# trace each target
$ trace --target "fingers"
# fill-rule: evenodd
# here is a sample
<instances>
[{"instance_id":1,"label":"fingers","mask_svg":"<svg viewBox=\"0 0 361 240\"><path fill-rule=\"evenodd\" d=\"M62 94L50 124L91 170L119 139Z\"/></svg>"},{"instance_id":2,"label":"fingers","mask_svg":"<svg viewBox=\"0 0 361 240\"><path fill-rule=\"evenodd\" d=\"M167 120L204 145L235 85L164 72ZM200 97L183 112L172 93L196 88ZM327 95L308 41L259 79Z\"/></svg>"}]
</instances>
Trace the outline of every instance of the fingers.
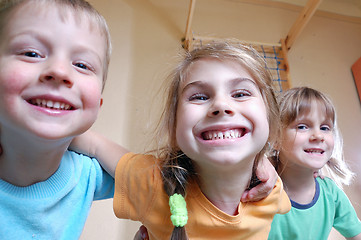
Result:
<instances>
[{"instance_id":1,"label":"fingers","mask_svg":"<svg viewBox=\"0 0 361 240\"><path fill-rule=\"evenodd\" d=\"M136 233L134 237L134 240L149 240L148 231L147 233L147 229L143 224Z\"/></svg>"},{"instance_id":2,"label":"fingers","mask_svg":"<svg viewBox=\"0 0 361 240\"><path fill-rule=\"evenodd\" d=\"M321 177L319 178L324 179L325 176L323 174L322 175L320 171L315 171L314 174L314 178Z\"/></svg>"},{"instance_id":3,"label":"fingers","mask_svg":"<svg viewBox=\"0 0 361 240\"><path fill-rule=\"evenodd\" d=\"M269 171L272 171L272 167L274 169L270 162L266 159L263 158L262 161L261 159L256 170L256 175L258 179L262 182L264 182L268 180L270 176Z\"/></svg>"},{"instance_id":4,"label":"fingers","mask_svg":"<svg viewBox=\"0 0 361 240\"><path fill-rule=\"evenodd\" d=\"M274 186L274 184L272 184L268 181L266 182L262 182L253 188L244 192L241 199L242 202L250 202L259 201L263 199L268 196L271 192Z\"/></svg>"},{"instance_id":5,"label":"fingers","mask_svg":"<svg viewBox=\"0 0 361 240\"><path fill-rule=\"evenodd\" d=\"M257 201L261 200L269 195L272 191L277 181L278 177L278 175L273 166L270 162L265 156L260 162L256 170L256 175L258 179L259 179L261 183L249 190L246 190L243 194L241 198L241 202Z\"/></svg>"}]
</instances>

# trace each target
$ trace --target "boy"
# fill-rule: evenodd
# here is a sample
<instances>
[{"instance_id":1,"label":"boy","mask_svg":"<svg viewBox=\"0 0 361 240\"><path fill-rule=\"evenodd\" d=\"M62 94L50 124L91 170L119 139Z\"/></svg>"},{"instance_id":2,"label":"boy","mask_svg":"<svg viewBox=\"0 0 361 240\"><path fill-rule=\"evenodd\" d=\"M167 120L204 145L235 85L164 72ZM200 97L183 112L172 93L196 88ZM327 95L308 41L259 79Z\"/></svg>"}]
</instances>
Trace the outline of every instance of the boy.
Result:
<instances>
[{"instance_id":1,"label":"boy","mask_svg":"<svg viewBox=\"0 0 361 240\"><path fill-rule=\"evenodd\" d=\"M108 28L102 16L84 0L0 0L0 117L2 153L0 157L0 215L1 219L0 239L79 239L93 200L109 198L113 197L114 179L104 171L96 160L68 151L68 147L73 138L87 130L95 121L102 102L102 91L106 77L111 48Z\"/></svg>"}]
</instances>

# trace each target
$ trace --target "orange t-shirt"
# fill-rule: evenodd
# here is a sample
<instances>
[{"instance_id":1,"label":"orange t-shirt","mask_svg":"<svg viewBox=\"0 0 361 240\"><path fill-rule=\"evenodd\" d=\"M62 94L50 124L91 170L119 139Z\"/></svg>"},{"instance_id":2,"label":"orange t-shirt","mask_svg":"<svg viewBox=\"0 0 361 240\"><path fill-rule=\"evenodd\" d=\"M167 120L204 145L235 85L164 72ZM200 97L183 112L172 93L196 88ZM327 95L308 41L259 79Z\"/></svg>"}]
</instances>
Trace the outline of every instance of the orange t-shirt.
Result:
<instances>
[{"instance_id":1,"label":"orange t-shirt","mask_svg":"<svg viewBox=\"0 0 361 240\"><path fill-rule=\"evenodd\" d=\"M267 239L268 235L274 215L278 213L282 214L286 213L292 208L288 197L283 188L282 182L279 178L273 190L269 196L262 200L257 202L245 203L240 202L238 209L239 214L232 216L225 213L217 208L205 197L196 183L189 183L187 187L187 194L185 199L187 204L188 216L188 222L185 228L190 239L252 239L256 240ZM170 211L168 203L169 199L163 188L159 162L154 156L129 153L121 158L117 166L115 177L114 212L118 218L129 219L142 222L147 228L150 239L169 239L173 228L170 218Z\"/></svg>"}]
</instances>

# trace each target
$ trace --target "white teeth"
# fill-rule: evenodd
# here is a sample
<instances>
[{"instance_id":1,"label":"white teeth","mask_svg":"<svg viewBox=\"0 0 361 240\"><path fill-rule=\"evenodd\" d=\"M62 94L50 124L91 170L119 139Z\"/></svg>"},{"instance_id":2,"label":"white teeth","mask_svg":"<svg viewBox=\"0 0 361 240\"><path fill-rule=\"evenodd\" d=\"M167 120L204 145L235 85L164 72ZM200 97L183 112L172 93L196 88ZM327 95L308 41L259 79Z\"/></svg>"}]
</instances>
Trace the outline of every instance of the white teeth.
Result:
<instances>
[{"instance_id":1,"label":"white teeth","mask_svg":"<svg viewBox=\"0 0 361 240\"><path fill-rule=\"evenodd\" d=\"M311 150L306 150L307 153L323 153L323 150L309 149Z\"/></svg>"},{"instance_id":2,"label":"white teeth","mask_svg":"<svg viewBox=\"0 0 361 240\"><path fill-rule=\"evenodd\" d=\"M50 99L49 101L47 101L46 105L48 108L52 108L53 107L53 103Z\"/></svg>"},{"instance_id":3,"label":"white teeth","mask_svg":"<svg viewBox=\"0 0 361 240\"><path fill-rule=\"evenodd\" d=\"M224 132L220 131L210 131L206 132L203 134L203 138L206 140L210 140L225 139L232 139L241 137L244 130L245 129L235 129L233 130L229 130Z\"/></svg>"},{"instance_id":4,"label":"white teeth","mask_svg":"<svg viewBox=\"0 0 361 240\"><path fill-rule=\"evenodd\" d=\"M60 108L60 103L59 102L55 102L53 106L55 108Z\"/></svg>"},{"instance_id":5,"label":"white teeth","mask_svg":"<svg viewBox=\"0 0 361 240\"><path fill-rule=\"evenodd\" d=\"M231 130L230 133L230 138L234 138L235 136L235 134L233 130Z\"/></svg>"},{"instance_id":6,"label":"white teeth","mask_svg":"<svg viewBox=\"0 0 361 240\"><path fill-rule=\"evenodd\" d=\"M54 109L63 110L68 110L72 107L68 104L67 104L59 102L53 102L52 100L38 99L32 99L30 102L35 105L37 106Z\"/></svg>"}]
</instances>

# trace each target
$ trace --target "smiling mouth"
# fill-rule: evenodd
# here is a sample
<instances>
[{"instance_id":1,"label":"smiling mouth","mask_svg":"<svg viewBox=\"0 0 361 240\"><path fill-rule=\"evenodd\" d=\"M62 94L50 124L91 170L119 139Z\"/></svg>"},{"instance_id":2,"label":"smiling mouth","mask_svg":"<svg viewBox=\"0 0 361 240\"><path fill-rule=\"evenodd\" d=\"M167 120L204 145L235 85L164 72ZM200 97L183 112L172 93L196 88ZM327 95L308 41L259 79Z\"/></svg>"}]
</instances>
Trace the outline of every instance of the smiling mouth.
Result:
<instances>
[{"instance_id":1,"label":"smiling mouth","mask_svg":"<svg viewBox=\"0 0 361 240\"><path fill-rule=\"evenodd\" d=\"M323 150L319 149L308 149L304 150L306 153L317 154L322 154L325 152Z\"/></svg>"},{"instance_id":2,"label":"smiling mouth","mask_svg":"<svg viewBox=\"0 0 361 240\"><path fill-rule=\"evenodd\" d=\"M32 99L27 102L29 103L36 106L50 109L61 110L73 110L74 108L70 105L66 103L49 100L43 99Z\"/></svg>"},{"instance_id":3,"label":"smiling mouth","mask_svg":"<svg viewBox=\"0 0 361 240\"><path fill-rule=\"evenodd\" d=\"M212 140L231 139L235 139L243 137L247 132L245 128L238 128L240 129L235 129L224 131L207 131L202 133L201 135L204 141L205 140Z\"/></svg>"}]
</instances>

